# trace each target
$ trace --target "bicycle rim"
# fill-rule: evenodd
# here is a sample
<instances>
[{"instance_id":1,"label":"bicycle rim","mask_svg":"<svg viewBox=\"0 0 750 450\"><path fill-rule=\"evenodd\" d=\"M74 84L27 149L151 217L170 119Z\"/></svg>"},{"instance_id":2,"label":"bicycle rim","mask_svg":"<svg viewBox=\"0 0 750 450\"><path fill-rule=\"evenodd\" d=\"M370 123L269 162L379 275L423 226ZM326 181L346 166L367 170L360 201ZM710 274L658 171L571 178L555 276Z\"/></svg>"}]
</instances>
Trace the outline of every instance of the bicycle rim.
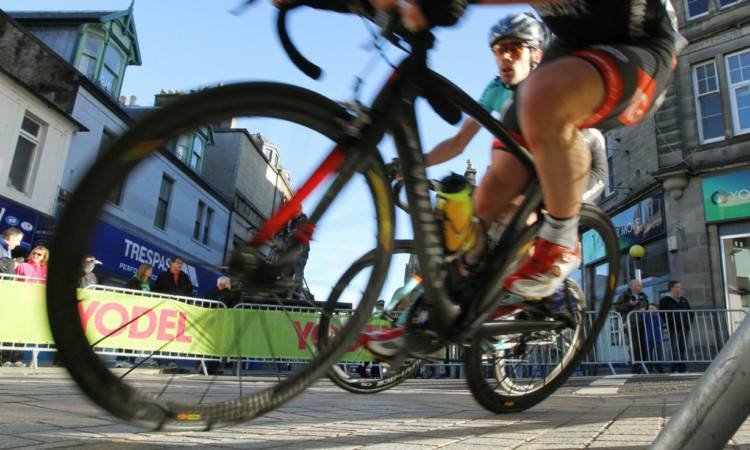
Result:
<instances>
[{"instance_id":1,"label":"bicycle rim","mask_svg":"<svg viewBox=\"0 0 750 450\"><path fill-rule=\"evenodd\" d=\"M615 277L619 269L619 254L617 237L609 219L597 208L585 204L581 214L581 232L596 233L606 252L603 257L608 263L599 310L591 318L587 317L585 296L578 283L571 279L566 280L563 291L555 296L553 311L568 318L570 326L559 330L543 331L480 339L467 349L464 360L467 372L467 381L474 396L485 408L497 413L517 412L530 408L548 397L572 375L588 352L592 349L605 322L614 296ZM535 317L527 311L513 311L502 319L522 320ZM520 241L529 243L534 239L536 232L530 229ZM511 266L519 264L525 251L516 254Z\"/></svg>"},{"instance_id":2,"label":"bicycle rim","mask_svg":"<svg viewBox=\"0 0 750 450\"><path fill-rule=\"evenodd\" d=\"M390 368L385 365L381 365L382 373L362 376L362 373L353 373L351 369L359 363L369 362L374 364L378 362L366 354L358 342L352 346L347 362L333 365L327 376L336 384L347 391L360 394L370 394L380 392L389 389L414 376L424 363L422 359L413 359L406 361L397 368ZM326 323L332 315L340 298L353 290L355 295L362 290L362 279L371 269L375 261L375 251L370 251L353 263L344 273L334 286L326 303L326 313L322 315L319 336L319 342L327 342L331 335L322 331L331 329ZM393 327L395 319L391 317L381 317L377 312L363 330L374 332ZM413 241L405 241L399 240L394 242L392 253L410 255L415 253L415 247ZM391 298L391 293L385 292L380 296L387 301ZM400 273L395 273L396 278L404 275Z\"/></svg>"},{"instance_id":3,"label":"bicycle rim","mask_svg":"<svg viewBox=\"0 0 750 450\"><path fill-rule=\"evenodd\" d=\"M222 355L236 362L240 375L235 378L145 371L143 363L156 357L186 357L182 351L171 351L176 339L141 349L121 340L125 329L173 300L152 300L152 305L137 304L146 310L127 318L102 315L105 331L86 329L80 313L94 307L84 299L91 293L76 290L76 273L83 255L97 250L89 248L89 240L101 220L105 221L115 213L105 202L109 193L127 179L127 175L144 159L162 157L164 145L201 127L237 118L242 127L270 138L296 136L299 146L289 150L312 161L321 160L346 139L344 128L351 115L335 103L305 89L273 83L247 83L210 89L186 96L146 118L117 140L87 173L70 202L59 225L52 247L55 257L50 266L47 301L50 327L63 363L85 393L106 410L132 424L158 430L205 430L249 420L288 401L325 373L344 354L367 319L387 273L392 237L393 206L386 191L388 185L383 162L375 150L359 153L358 171L351 177L335 173L331 182L323 185L301 204L315 223L314 239L334 246L317 252L313 242L305 272L308 289L297 292L298 279L287 273L274 274L274 281L248 294L250 305L213 315L201 310L202 323L185 321L182 336L188 335L192 325L196 340L211 325L228 331ZM356 242L364 249L374 249L372 269L358 298L347 298L354 308L345 320L329 316L339 327L335 338L322 349L317 346L311 329L318 325L324 310L314 299L327 297L330 286L326 282L339 276L317 269L343 267L326 259L346 245L344 228L356 231ZM136 367L128 371L112 369L113 362L102 356L103 349L125 346L136 356ZM97 301L126 302L130 299L98 292ZM278 340L298 344L297 352L279 349ZM257 250L260 255L269 250L258 243ZM335 254L358 256L362 251ZM287 297L296 298L293 307Z\"/></svg>"}]
</instances>

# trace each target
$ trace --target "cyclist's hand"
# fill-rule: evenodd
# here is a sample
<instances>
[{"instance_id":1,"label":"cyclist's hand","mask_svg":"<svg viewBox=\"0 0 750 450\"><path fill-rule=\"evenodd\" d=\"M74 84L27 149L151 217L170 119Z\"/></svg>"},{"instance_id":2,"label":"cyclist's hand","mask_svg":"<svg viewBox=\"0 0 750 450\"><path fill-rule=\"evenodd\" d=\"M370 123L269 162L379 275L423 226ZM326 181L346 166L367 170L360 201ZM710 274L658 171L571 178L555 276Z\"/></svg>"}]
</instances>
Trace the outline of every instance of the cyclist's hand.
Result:
<instances>
[{"instance_id":1,"label":"cyclist's hand","mask_svg":"<svg viewBox=\"0 0 750 450\"><path fill-rule=\"evenodd\" d=\"M403 180L403 173L399 158L394 158L390 163L386 164L386 168L387 174L390 178L398 180Z\"/></svg>"},{"instance_id":2,"label":"cyclist's hand","mask_svg":"<svg viewBox=\"0 0 750 450\"><path fill-rule=\"evenodd\" d=\"M421 8L412 0L370 0L373 5L378 9L385 11L390 11L398 7L402 22L405 26L414 31L422 31L429 28L429 24L427 19L422 12Z\"/></svg>"}]
</instances>

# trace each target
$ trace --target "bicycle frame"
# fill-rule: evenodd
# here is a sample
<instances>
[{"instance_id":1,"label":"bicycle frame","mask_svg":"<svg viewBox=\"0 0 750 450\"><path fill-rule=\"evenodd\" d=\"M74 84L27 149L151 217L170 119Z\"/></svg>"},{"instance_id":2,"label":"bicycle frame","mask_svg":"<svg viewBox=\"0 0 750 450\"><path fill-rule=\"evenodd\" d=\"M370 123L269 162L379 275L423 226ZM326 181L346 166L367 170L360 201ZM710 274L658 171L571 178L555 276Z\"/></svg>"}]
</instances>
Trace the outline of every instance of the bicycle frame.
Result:
<instances>
[{"instance_id":1,"label":"bicycle frame","mask_svg":"<svg viewBox=\"0 0 750 450\"><path fill-rule=\"evenodd\" d=\"M531 173L535 174L532 156L510 134L504 127L473 99L445 78L427 68L427 52L432 45L432 35L427 32L413 36L411 53L405 57L379 92L371 107L359 112L351 127L351 135L356 138L356 147L338 146L331 155L338 154L343 149L346 157L339 167L343 174L339 178L347 179L357 168L357 151L373 151L386 133L392 134L404 171L404 180L417 250L422 268L425 293L430 320L429 328L434 332L438 340L445 343L466 343L479 334L487 336L556 328L565 325L557 321L497 321L486 323L501 301L492 278L504 267L509 242L513 242L526 227L525 221L529 214L541 208L542 196L538 181L534 178L525 191L525 200L499 240L499 244L489 259L489 264L477 284L482 287L476 293L477 301L473 301L464 311L449 298L445 285L447 273L444 263L444 249L440 238L442 231L435 216L430 196L431 184L427 177L414 104L418 97L426 98L443 118L458 110L465 112L491 133L505 142L509 151L517 157ZM308 193L307 184L320 177L317 170L299 194ZM333 171L333 166L324 162L319 170ZM296 206L302 201L294 198L287 204Z\"/></svg>"}]
</instances>

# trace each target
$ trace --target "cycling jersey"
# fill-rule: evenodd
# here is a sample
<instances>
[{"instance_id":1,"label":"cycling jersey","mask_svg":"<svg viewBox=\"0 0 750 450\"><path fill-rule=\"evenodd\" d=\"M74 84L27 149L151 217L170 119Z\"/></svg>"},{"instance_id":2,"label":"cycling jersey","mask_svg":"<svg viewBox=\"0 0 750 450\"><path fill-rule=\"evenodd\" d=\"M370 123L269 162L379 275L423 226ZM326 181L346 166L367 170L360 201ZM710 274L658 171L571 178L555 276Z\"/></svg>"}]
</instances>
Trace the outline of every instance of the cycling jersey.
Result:
<instances>
[{"instance_id":1,"label":"cycling jersey","mask_svg":"<svg viewBox=\"0 0 750 450\"><path fill-rule=\"evenodd\" d=\"M486 87L479 101L479 103L490 113L495 112L502 113L503 112L507 102L511 99L513 94L510 90L506 88L500 77L496 77Z\"/></svg>"}]
</instances>

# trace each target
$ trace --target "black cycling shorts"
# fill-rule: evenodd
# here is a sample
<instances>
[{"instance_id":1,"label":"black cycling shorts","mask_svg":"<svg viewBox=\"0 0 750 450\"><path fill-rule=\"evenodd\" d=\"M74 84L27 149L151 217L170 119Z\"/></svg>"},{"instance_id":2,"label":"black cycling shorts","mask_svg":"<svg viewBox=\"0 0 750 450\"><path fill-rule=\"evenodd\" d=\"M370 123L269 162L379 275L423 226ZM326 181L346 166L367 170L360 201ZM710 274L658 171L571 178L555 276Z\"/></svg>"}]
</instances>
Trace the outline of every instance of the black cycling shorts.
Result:
<instances>
[{"instance_id":1,"label":"black cycling shorts","mask_svg":"<svg viewBox=\"0 0 750 450\"><path fill-rule=\"evenodd\" d=\"M655 38L647 45L614 44L597 44L584 48L576 48L568 47L553 38L543 56L540 66L563 56L571 56L580 58L592 64L601 74L606 86L606 98L598 110L587 120L578 127L583 128L596 128L603 132L616 128L634 125L657 110L663 101L672 78L676 64L676 57L670 49L675 48L672 43L662 38ZM516 102L506 110L502 120L503 124L514 134L521 135L517 119ZM555 107L552 101L549 107Z\"/></svg>"}]
</instances>

